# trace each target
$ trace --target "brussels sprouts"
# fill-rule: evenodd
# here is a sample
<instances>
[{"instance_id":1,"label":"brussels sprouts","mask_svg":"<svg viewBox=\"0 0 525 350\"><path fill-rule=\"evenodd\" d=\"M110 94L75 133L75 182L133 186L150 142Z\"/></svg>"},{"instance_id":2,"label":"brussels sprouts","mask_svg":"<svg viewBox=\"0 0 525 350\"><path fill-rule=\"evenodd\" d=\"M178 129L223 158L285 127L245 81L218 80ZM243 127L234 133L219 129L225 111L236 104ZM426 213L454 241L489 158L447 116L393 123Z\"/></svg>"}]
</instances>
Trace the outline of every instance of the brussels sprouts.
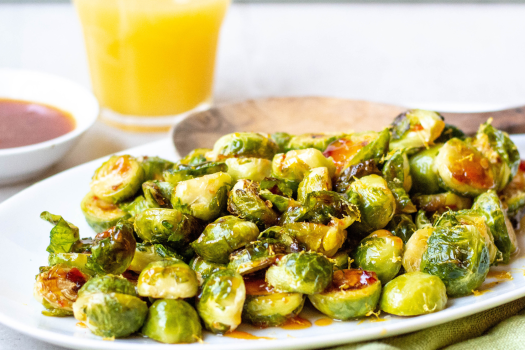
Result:
<instances>
[{"instance_id":1,"label":"brussels sprouts","mask_svg":"<svg viewBox=\"0 0 525 350\"><path fill-rule=\"evenodd\" d=\"M144 181L156 180L159 181L164 181L163 172L168 169L172 168L175 164L167 160L157 157L144 156L138 159L144 171Z\"/></svg>"},{"instance_id":2,"label":"brussels sprouts","mask_svg":"<svg viewBox=\"0 0 525 350\"><path fill-rule=\"evenodd\" d=\"M453 138L465 139L465 135L463 131L456 127L456 126L448 124L445 124L445 127L443 131L439 137L434 141L436 144L440 143L444 143Z\"/></svg>"},{"instance_id":3,"label":"brussels sprouts","mask_svg":"<svg viewBox=\"0 0 525 350\"><path fill-rule=\"evenodd\" d=\"M120 203L119 205L120 209L124 211L125 213L129 214L130 217L134 219L136 215L146 209L147 209L151 208L150 204L147 202L143 195L141 195L136 197L133 201L125 203Z\"/></svg>"},{"instance_id":4,"label":"brussels sprouts","mask_svg":"<svg viewBox=\"0 0 525 350\"><path fill-rule=\"evenodd\" d=\"M197 313L191 305L182 300L171 300L156 300L150 308L146 319L141 331L141 333L150 338L163 343L173 344L180 343L193 343L201 340L202 336L202 327Z\"/></svg>"},{"instance_id":5,"label":"brussels sprouts","mask_svg":"<svg viewBox=\"0 0 525 350\"><path fill-rule=\"evenodd\" d=\"M306 294L314 294L322 292L332 281L333 265L327 257L317 253L311 253L301 252L299 253L292 253L285 256L278 261L276 265L271 266L266 273L266 280L270 286L281 292L294 292Z\"/></svg>"},{"instance_id":6,"label":"brussels sprouts","mask_svg":"<svg viewBox=\"0 0 525 350\"><path fill-rule=\"evenodd\" d=\"M227 268L227 264L221 264L209 262L205 260L199 256L195 256L190 262L191 269L195 271L198 280L200 285L202 285L206 279L210 276L215 272Z\"/></svg>"},{"instance_id":7,"label":"brussels sprouts","mask_svg":"<svg viewBox=\"0 0 525 350\"><path fill-rule=\"evenodd\" d=\"M214 222L208 225L198 239L191 244L196 253L208 262L223 264L229 263L229 255L235 250L243 247L247 244L256 240L259 234L259 230L254 223L240 219L234 216L225 216L218 219Z\"/></svg>"},{"instance_id":8,"label":"brussels sprouts","mask_svg":"<svg viewBox=\"0 0 525 350\"><path fill-rule=\"evenodd\" d=\"M386 182L383 178L377 175L368 175L354 182L350 185L350 189L354 194L354 198L357 200L362 221L354 223L351 227L352 230L360 233L367 233L379 229L384 228L392 218L396 209L396 204L395 199Z\"/></svg>"},{"instance_id":9,"label":"brussels sprouts","mask_svg":"<svg viewBox=\"0 0 525 350\"><path fill-rule=\"evenodd\" d=\"M508 216L513 219L518 224L525 213L524 209L525 207L525 161L522 162L515 177L513 179L505 188L501 193L501 198L503 202L508 208ZM520 225L516 225L517 228Z\"/></svg>"},{"instance_id":10,"label":"brussels sprouts","mask_svg":"<svg viewBox=\"0 0 525 350\"><path fill-rule=\"evenodd\" d=\"M488 190L496 187L496 180L492 165L481 153L472 146L458 139L451 139L444 144L436 158L434 164L434 169L438 174L441 187L462 196L469 197L474 197Z\"/></svg>"},{"instance_id":11,"label":"brussels sprouts","mask_svg":"<svg viewBox=\"0 0 525 350\"><path fill-rule=\"evenodd\" d=\"M199 149L195 149L179 161L179 164L188 165L192 166L197 165L203 163L207 161L206 154L212 151L212 149L204 148L197 148Z\"/></svg>"},{"instance_id":12,"label":"brussels sprouts","mask_svg":"<svg viewBox=\"0 0 525 350\"><path fill-rule=\"evenodd\" d=\"M266 203L270 202L272 208L274 208L277 212L282 213L286 212L291 207L301 207L300 203L291 198L275 194L274 194L268 190L262 190L258 192L259 197L266 201Z\"/></svg>"},{"instance_id":13,"label":"brussels sprouts","mask_svg":"<svg viewBox=\"0 0 525 350\"><path fill-rule=\"evenodd\" d=\"M445 127L445 124L441 115L435 112L417 109L406 111L395 118L391 126L391 136L390 149L394 150L399 149L409 149L425 147L432 145L435 140L440 136Z\"/></svg>"},{"instance_id":14,"label":"brussels sprouts","mask_svg":"<svg viewBox=\"0 0 525 350\"><path fill-rule=\"evenodd\" d=\"M294 150L298 150L302 149L313 148L317 149L322 152L325 151L329 144L333 143L332 142L345 136L345 133L325 133L327 134L319 133L311 133L307 134L304 134L293 136L289 141L286 147L285 146L285 151Z\"/></svg>"},{"instance_id":15,"label":"brussels sprouts","mask_svg":"<svg viewBox=\"0 0 525 350\"><path fill-rule=\"evenodd\" d=\"M439 144L428 148L421 151L412 156L409 160L410 172L412 180L412 192L422 194L433 194L441 192L438 176L434 166L435 160L440 150L443 145Z\"/></svg>"},{"instance_id":16,"label":"brussels sprouts","mask_svg":"<svg viewBox=\"0 0 525 350\"><path fill-rule=\"evenodd\" d=\"M281 243L273 239L267 239L265 240L257 241L247 244L245 248L234 252L230 256L230 263L228 264L228 268L242 275L249 274L265 268L269 266L275 262L279 256L286 253L286 247Z\"/></svg>"},{"instance_id":17,"label":"brussels sprouts","mask_svg":"<svg viewBox=\"0 0 525 350\"><path fill-rule=\"evenodd\" d=\"M315 251L329 257L331 257L341 248L347 237L347 232L340 227L326 226L321 224L301 222L302 223L293 223L285 224L283 227L289 231L293 237L306 246L307 250Z\"/></svg>"},{"instance_id":18,"label":"brussels sprouts","mask_svg":"<svg viewBox=\"0 0 525 350\"><path fill-rule=\"evenodd\" d=\"M285 132L276 132L270 135L271 139L277 144L279 148L278 152L280 153L286 151L287 146L289 142L293 136Z\"/></svg>"},{"instance_id":19,"label":"brussels sprouts","mask_svg":"<svg viewBox=\"0 0 525 350\"><path fill-rule=\"evenodd\" d=\"M204 176L221 172L225 172L228 170L228 166L224 163L220 162L205 162L195 165L188 165L180 164L170 169L166 170L163 174L165 181L169 182L174 186L180 182Z\"/></svg>"},{"instance_id":20,"label":"brussels sprouts","mask_svg":"<svg viewBox=\"0 0 525 350\"><path fill-rule=\"evenodd\" d=\"M420 229L428 227L432 227L432 223L428 217L426 211L421 209L417 212L415 224L416 224L417 229Z\"/></svg>"},{"instance_id":21,"label":"brussels sprouts","mask_svg":"<svg viewBox=\"0 0 525 350\"><path fill-rule=\"evenodd\" d=\"M458 211L456 210L469 209L472 205L472 198L462 197L457 195L451 192L445 192L445 193L425 195L418 195L411 198L417 207L425 211L442 213L449 210Z\"/></svg>"},{"instance_id":22,"label":"brussels sprouts","mask_svg":"<svg viewBox=\"0 0 525 350\"><path fill-rule=\"evenodd\" d=\"M182 261L177 259L165 259L167 260L156 261L149 264L142 271L138 279L137 289L139 296L152 297L158 299L182 299L192 297L196 295L199 284L195 272L186 264Z\"/></svg>"},{"instance_id":23,"label":"brussels sprouts","mask_svg":"<svg viewBox=\"0 0 525 350\"><path fill-rule=\"evenodd\" d=\"M258 240L270 239L274 239L279 242L283 244L286 248L287 253L304 251L308 249L305 244L299 241L295 235L295 233L283 227L279 226L273 226L260 233Z\"/></svg>"},{"instance_id":24,"label":"brussels sprouts","mask_svg":"<svg viewBox=\"0 0 525 350\"><path fill-rule=\"evenodd\" d=\"M145 176L144 171L139 161L133 157L128 155L113 156L96 170L94 175L90 184L91 191L100 199L116 203L121 202L133 196L140 188Z\"/></svg>"},{"instance_id":25,"label":"brussels sprouts","mask_svg":"<svg viewBox=\"0 0 525 350\"><path fill-rule=\"evenodd\" d=\"M171 183L158 181L147 181L142 184L143 194L144 192L144 197L150 208L172 208L171 201L171 195L174 187Z\"/></svg>"},{"instance_id":26,"label":"brussels sprouts","mask_svg":"<svg viewBox=\"0 0 525 350\"><path fill-rule=\"evenodd\" d=\"M73 267L77 268L86 274L90 275L94 275L96 273L87 267L89 260L90 262L91 254L81 253L50 253L48 257L48 262L49 266L52 266L60 264L64 266L72 268Z\"/></svg>"},{"instance_id":27,"label":"brussels sprouts","mask_svg":"<svg viewBox=\"0 0 525 350\"><path fill-rule=\"evenodd\" d=\"M405 250L402 261L403 268L408 272L420 271L421 262L423 255L427 249L428 243L428 238L432 235L433 229L431 226L419 229L414 233L406 243Z\"/></svg>"},{"instance_id":28,"label":"brussels sprouts","mask_svg":"<svg viewBox=\"0 0 525 350\"><path fill-rule=\"evenodd\" d=\"M378 175L382 175L382 172L379 170L378 165L379 164L376 160L372 159L371 160L367 160L347 168L344 171L338 179L334 186L336 191L343 193L348 189L349 185L357 179L373 174Z\"/></svg>"},{"instance_id":29,"label":"brussels sprouts","mask_svg":"<svg viewBox=\"0 0 525 350\"><path fill-rule=\"evenodd\" d=\"M71 252L73 248L80 240L78 227L64 220L61 216L52 214L46 211L41 213L40 217L54 225L54 226L50 233L50 244L45 250L50 253L67 253Z\"/></svg>"},{"instance_id":30,"label":"brussels sprouts","mask_svg":"<svg viewBox=\"0 0 525 350\"><path fill-rule=\"evenodd\" d=\"M350 249L342 247L332 258L332 259L334 263L334 271L337 270L342 270L350 268L352 259L350 257L349 252L350 254Z\"/></svg>"},{"instance_id":31,"label":"brussels sprouts","mask_svg":"<svg viewBox=\"0 0 525 350\"><path fill-rule=\"evenodd\" d=\"M99 198L90 191L83 199L81 203L81 209L90 227L97 233L102 232L116 225L119 220L127 218L128 214L113 203L105 201Z\"/></svg>"},{"instance_id":32,"label":"brussels sprouts","mask_svg":"<svg viewBox=\"0 0 525 350\"><path fill-rule=\"evenodd\" d=\"M410 238L417 229L416 225L412 220L411 216L404 214L396 214L388 224L385 229L391 232L395 236L400 237L405 244Z\"/></svg>"},{"instance_id":33,"label":"brussels sprouts","mask_svg":"<svg viewBox=\"0 0 525 350\"><path fill-rule=\"evenodd\" d=\"M421 272L416 271L407 273L397 277L391 281L384 287L380 302L380 307L382 311L399 316L414 316L436 312L445 309L448 300L444 283L438 277Z\"/></svg>"},{"instance_id":34,"label":"brussels sprouts","mask_svg":"<svg viewBox=\"0 0 525 350\"><path fill-rule=\"evenodd\" d=\"M239 180L232 189L229 195L228 202L228 211L232 214L255 223L259 228L263 229L272 226L277 223L278 217L277 215L266 202L259 197L259 191L258 184L247 180Z\"/></svg>"},{"instance_id":35,"label":"brussels sprouts","mask_svg":"<svg viewBox=\"0 0 525 350\"><path fill-rule=\"evenodd\" d=\"M427 242L428 246L422 258L420 267L422 272L437 276L442 280L447 288L447 294L452 297L468 295L482 284L486 277L490 266L490 257L485 239L474 225L460 225L451 227L435 227Z\"/></svg>"},{"instance_id":36,"label":"brussels sprouts","mask_svg":"<svg viewBox=\"0 0 525 350\"><path fill-rule=\"evenodd\" d=\"M235 330L241 322L241 315L246 296L246 292L243 279L239 274L227 269L214 272L205 282L200 293L197 298L196 305L197 310L207 329L216 334L223 334L227 332Z\"/></svg>"},{"instance_id":37,"label":"brussels sprouts","mask_svg":"<svg viewBox=\"0 0 525 350\"><path fill-rule=\"evenodd\" d=\"M385 164L382 171L384 177L387 182L388 186L395 198L396 202L396 208L398 212L408 213L412 213L417 211L408 194L412 185L409 162L404 150L396 150L390 157Z\"/></svg>"},{"instance_id":38,"label":"brussels sprouts","mask_svg":"<svg viewBox=\"0 0 525 350\"><path fill-rule=\"evenodd\" d=\"M333 177L336 169L333 160L324 156L323 153L316 149L312 148L289 151L285 153L276 154L272 163L272 170L273 176L282 179L301 182L307 172L314 168L323 167L327 167L330 177Z\"/></svg>"},{"instance_id":39,"label":"brussels sprouts","mask_svg":"<svg viewBox=\"0 0 525 350\"><path fill-rule=\"evenodd\" d=\"M193 240L202 225L194 217L184 214L178 210L174 209L153 208L144 210L136 216L134 224L135 230L138 236L146 242L163 244L168 245L176 249L185 246Z\"/></svg>"},{"instance_id":40,"label":"brussels sprouts","mask_svg":"<svg viewBox=\"0 0 525 350\"><path fill-rule=\"evenodd\" d=\"M206 221L210 221L216 219L226 207L228 192L231 186L232 180L229 174L222 172L212 174L189 180L179 182L175 188L172 194L171 200L173 208L181 210L184 214L189 214L199 219Z\"/></svg>"},{"instance_id":41,"label":"brussels sprouts","mask_svg":"<svg viewBox=\"0 0 525 350\"><path fill-rule=\"evenodd\" d=\"M302 310L304 304L305 298L302 293L280 293L275 291L265 282L264 277L254 276L256 277L245 278L246 296L246 300L244 304L242 315L242 320L257 327L274 327L282 325L289 319L298 315Z\"/></svg>"},{"instance_id":42,"label":"brussels sprouts","mask_svg":"<svg viewBox=\"0 0 525 350\"><path fill-rule=\"evenodd\" d=\"M161 244L141 243L137 243L135 253L132 261L128 269L133 271L139 274L149 263L159 261L170 258L173 258L183 260L183 257L169 247L165 246Z\"/></svg>"},{"instance_id":43,"label":"brussels sprouts","mask_svg":"<svg viewBox=\"0 0 525 350\"><path fill-rule=\"evenodd\" d=\"M361 268L367 271L371 271L376 273L382 284L385 284L397 275L401 267L404 249L404 245L402 239L393 235L388 231L384 230L377 230L362 240L353 255L354 261L357 267Z\"/></svg>"},{"instance_id":44,"label":"brussels sprouts","mask_svg":"<svg viewBox=\"0 0 525 350\"><path fill-rule=\"evenodd\" d=\"M272 162L267 159L255 158L230 158L225 161L227 168L227 173L231 176L233 181L235 182L241 179L246 179L259 182L265 178L271 175L272 166Z\"/></svg>"},{"instance_id":45,"label":"brussels sprouts","mask_svg":"<svg viewBox=\"0 0 525 350\"><path fill-rule=\"evenodd\" d=\"M67 316L72 315L73 308L73 304L77 298L77 291L89 280L90 276L82 272L75 267L70 267L63 264L59 264L52 267L41 268L41 273L36 276L36 281L34 285L33 294L36 300L40 302L47 310L41 313L47 316Z\"/></svg>"},{"instance_id":46,"label":"brussels sprouts","mask_svg":"<svg viewBox=\"0 0 525 350\"><path fill-rule=\"evenodd\" d=\"M475 198L473 209L478 210L485 219L494 239L494 242L498 249L502 252L503 258L503 263L508 264L511 255L517 248L517 239L513 228L508 219L506 212L503 208L503 205L497 195L494 191L489 191Z\"/></svg>"},{"instance_id":47,"label":"brussels sprouts","mask_svg":"<svg viewBox=\"0 0 525 350\"><path fill-rule=\"evenodd\" d=\"M374 272L370 272L356 269L335 270L332 283L326 290L319 294L309 295L308 297L314 307L324 314L332 318L342 320L346 320L367 315L374 310L381 295L381 283Z\"/></svg>"},{"instance_id":48,"label":"brussels sprouts","mask_svg":"<svg viewBox=\"0 0 525 350\"><path fill-rule=\"evenodd\" d=\"M267 190L272 193L283 196L291 198L297 194L298 186L300 182L296 181L292 181L280 179L269 177L267 177L260 182L260 191Z\"/></svg>"},{"instance_id":49,"label":"brussels sprouts","mask_svg":"<svg viewBox=\"0 0 525 350\"><path fill-rule=\"evenodd\" d=\"M270 159L279 151L279 147L268 134L260 133L238 132L236 133L228 134L221 137L215 144L212 152L208 153L205 157L217 160L228 158L248 157Z\"/></svg>"},{"instance_id":50,"label":"brussels sprouts","mask_svg":"<svg viewBox=\"0 0 525 350\"><path fill-rule=\"evenodd\" d=\"M506 187L509 182L513 179L517 172L520 162L520 156L516 146L510 139L507 133L498 130L491 125L489 120L487 123L481 125L472 143L490 162L493 166L497 185L495 189L499 191Z\"/></svg>"},{"instance_id":51,"label":"brussels sprouts","mask_svg":"<svg viewBox=\"0 0 525 350\"><path fill-rule=\"evenodd\" d=\"M310 171L306 173L303 179L300 183L298 189L298 193L297 200L304 204L307 194L308 194L314 191L331 191L332 187L332 184L328 168L324 167L318 167L320 168L315 168Z\"/></svg>"},{"instance_id":52,"label":"brussels sprouts","mask_svg":"<svg viewBox=\"0 0 525 350\"><path fill-rule=\"evenodd\" d=\"M136 297L138 296L135 289L135 286L125 278L113 275L104 275L95 277L86 282L78 292L78 297L80 298L87 297L92 294L99 293L115 293L124 294Z\"/></svg>"},{"instance_id":53,"label":"brussels sprouts","mask_svg":"<svg viewBox=\"0 0 525 350\"><path fill-rule=\"evenodd\" d=\"M134 255L136 247L136 241L133 232L133 226L129 222L121 221L116 226L96 235L91 250L91 256L86 267L98 273L105 274L122 274L130 265Z\"/></svg>"}]
</instances>

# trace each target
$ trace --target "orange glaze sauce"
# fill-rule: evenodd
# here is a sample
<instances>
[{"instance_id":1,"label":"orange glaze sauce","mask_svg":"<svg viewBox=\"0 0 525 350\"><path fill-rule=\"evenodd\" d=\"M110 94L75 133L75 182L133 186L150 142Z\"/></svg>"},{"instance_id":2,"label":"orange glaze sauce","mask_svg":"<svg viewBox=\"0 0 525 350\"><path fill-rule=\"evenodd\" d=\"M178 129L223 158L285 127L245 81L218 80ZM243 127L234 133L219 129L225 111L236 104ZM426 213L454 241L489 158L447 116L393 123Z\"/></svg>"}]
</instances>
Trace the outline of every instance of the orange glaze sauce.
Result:
<instances>
[{"instance_id":1,"label":"orange glaze sauce","mask_svg":"<svg viewBox=\"0 0 525 350\"><path fill-rule=\"evenodd\" d=\"M234 331L224 334L225 337L248 340L274 340L277 338L255 336L255 335L246 332L235 330Z\"/></svg>"},{"instance_id":2,"label":"orange glaze sauce","mask_svg":"<svg viewBox=\"0 0 525 350\"><path fill-rule=\"evenodd\" d=\"M335 141L330 144L322 154L326 157L332 157L336 166L338 174L343 168L345 164L353 158L357 153L357 152L370 143L374 136L370 135L356 140L353 140L349 138L343 138Z\"/></svg>"},{"instance_id":3,"label":"orange glaze sauce","mask_svg":"<svg viewBox=\"0 0 525 350\"><path fill-rule=\"evenodd\" d=\"M246 291L246 295L267 295L275 292L272 287L266 283L265 279L264 274L256 274L252 275L244 276L244 280Z\"/></svg>"},{"instance_id":4,"label":"orange glaze sauce","mask_svg":"<svg viewBox=\"0 0 525 350\"><path fill-rule=\"evenodd\" d=\"M288 330L297 330L309 328L313 325L312 324L309 320L302 318L298 316L295 316L295 317L287 319L285 323L284 324L280 326L280 328Z\"/></svg>"},{"instance_id":5,"label":"orange glaze sauce","mask_svg":"<svg viewBox=\"0 0 525 350\"><path fill-rule=\"evenodd\" d=\"M0 149L12 148L30 145L50 140L63 135L71 131L75 128L75 120L70 114L53 107L38 103L0 98Z\"/></svg>"},{"instance_id":6,"label":"orange glaze sauce","mask_svg":"<svg viewBox=\"0 0 525 350\"><path fill-rule=\"evenodd\" d=\"M510 272L506 271L489 271L487 277L488 278L505 279L509 280L513 280L513 278Z\"/></svg>"},{"instance_id":7,"label":"orange glaze sauce","mask_svg":"<svg viewBox=\"0 0 525 350\"><path fill-rule=\"evenodd\" d=\"M378 281L377 276L374 272L370 272L358 269L348 269L344 270L339 270L334 272L333 277L332 285L328 286L325 292L344 290L353 290L365 288L370 285Z\"/></svg>"},{"instance_id":8,"label":"orange glaze sauce","mask_svg":"<svg viewBox=\"0 0 525 350\"><path fill-rule=\"evenodd\" d=\"M490 169L489 161L476 152L462 144L455 145L457 154L459 158L459 161L450 163L449 170L454 179L463 184L469 184L482 189L492 189L495 185L494 178Z\"/></svg>"},{"instance_id":9,"label":"orange glaze sauce","mask_svg":"<svg viewBox=\"0 0 525 350\"><path fill-rule=\"evenodd\" d=\"M315 321L314 323L316 326L323 327L331 325L333 322L333 320L325 317L326 318L321 318Z\"/></svg>"},{"instance_id":10,"label":"orange glaze sauce","mask_svg":"<svg viewBox=\"0 0 525 350\"><path fill-rule=\"evenodd\" d=\"M87 326L82 322L78 322L77 321L76 326L82 328L87 328Z\"/></svg>"}]
</instances>

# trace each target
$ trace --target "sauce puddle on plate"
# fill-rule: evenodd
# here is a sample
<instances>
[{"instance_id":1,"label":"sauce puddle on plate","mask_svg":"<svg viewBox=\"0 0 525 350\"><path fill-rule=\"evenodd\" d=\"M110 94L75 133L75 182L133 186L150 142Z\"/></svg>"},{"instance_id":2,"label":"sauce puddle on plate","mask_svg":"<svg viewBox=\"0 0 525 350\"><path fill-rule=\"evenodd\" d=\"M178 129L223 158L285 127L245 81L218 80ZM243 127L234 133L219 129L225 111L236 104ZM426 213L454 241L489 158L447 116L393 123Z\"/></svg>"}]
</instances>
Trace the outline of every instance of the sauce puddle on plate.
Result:
<instances>
[{"instance_id":1,"label":"sauce puddle on plate","mask_svg":"<svg viewBox=\"0 0 525 350\"><path fill-rule=\"evenodd\" d=\"M275 340L276 338L256 336L247 332L240 331L236 330L232 331L223 335L226 337L234 338L236 339L253 340Z\"/></svg>"},{"instance_id":2,"label":"sauce puddle on plate","mask_svg":"<svg viewBox=\"0 0 525 350\"><path fill-rule=\"evenodd\" d=\"M321 318L317 320L314 323L316 326L323 327L331 325L333 322L333 320L329 318Z\"/></svg>"},{"instance_id":3,"label":"sauce puddle on plate","mask_svg":"<svg viewBox=\"0 0 525 350\"><path fill-rule=\"evenodd\" d=\"M290 318L284 323L284 324L280 326L280 328L288 330L297 330L304 329L308 328L312 326L312 323L308 320L305 319L298 316L294 316L296 317Z\"/></svg>"},{"instance_id":4,"label":"sauce puddle on plate","mask_svg":"<svg viewBox=\"0 0 525 350\"><path fill-rule=\"evenodd\" d=\"M50 140L63 135L71 131L75 128L75 120L70 114L53 107L42 104L32 102L0 98L0 149L5 149L30 145Z\"/></svg>"}]
</instances>

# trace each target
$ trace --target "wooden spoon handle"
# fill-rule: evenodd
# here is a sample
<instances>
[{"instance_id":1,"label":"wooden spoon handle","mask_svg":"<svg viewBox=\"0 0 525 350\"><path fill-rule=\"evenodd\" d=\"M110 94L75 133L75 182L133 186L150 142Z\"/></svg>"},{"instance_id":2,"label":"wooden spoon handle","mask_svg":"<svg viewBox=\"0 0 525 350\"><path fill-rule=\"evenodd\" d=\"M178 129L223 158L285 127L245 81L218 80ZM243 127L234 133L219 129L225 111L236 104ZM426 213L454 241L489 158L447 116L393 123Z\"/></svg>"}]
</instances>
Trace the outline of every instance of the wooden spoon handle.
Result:
<instances>
[{"instance_id":1,"label":"wooden spoon handle","mask_svg":"<svg viewBox=\"0 0 525 350\"><path fill-rule=\"evenodd\" d=\"M505 131L510 134L525 133L525 106L522 106L509 109L491 112L471 113L440 113L445 117L445 121L448 123L456 126L469 135L475 134L480 124L485 123L489 118L493 118L492 126Z\"/></svg>"}]
</instances>

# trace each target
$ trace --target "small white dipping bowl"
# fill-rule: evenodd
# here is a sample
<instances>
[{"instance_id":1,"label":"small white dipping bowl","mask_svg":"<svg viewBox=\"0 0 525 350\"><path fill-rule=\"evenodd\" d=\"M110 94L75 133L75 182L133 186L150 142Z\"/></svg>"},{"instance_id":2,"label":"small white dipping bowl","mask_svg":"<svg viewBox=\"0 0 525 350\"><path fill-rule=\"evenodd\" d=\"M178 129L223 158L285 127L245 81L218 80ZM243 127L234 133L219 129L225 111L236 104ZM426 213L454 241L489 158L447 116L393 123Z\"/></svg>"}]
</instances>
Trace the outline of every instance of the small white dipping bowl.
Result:
<instances>
[{"instance_id":1,"label":"small white dipping bowl","mask_svg":"<svg viewBox=\"0 0 525 350\"><path fill-rule=\"evenodd\" d=\"M47 141L26 146L12 148L0 149L0 185L24 181L36 177L56 163L75 145L81 135L94 124L99 114L99 104L91 92L76 83L60 77L44 73L24 70L0 68L0 99L12 99L45 104L54 107L71 114L75 121L75 129L61 136Z\"/></svg>"}]
</instances>

